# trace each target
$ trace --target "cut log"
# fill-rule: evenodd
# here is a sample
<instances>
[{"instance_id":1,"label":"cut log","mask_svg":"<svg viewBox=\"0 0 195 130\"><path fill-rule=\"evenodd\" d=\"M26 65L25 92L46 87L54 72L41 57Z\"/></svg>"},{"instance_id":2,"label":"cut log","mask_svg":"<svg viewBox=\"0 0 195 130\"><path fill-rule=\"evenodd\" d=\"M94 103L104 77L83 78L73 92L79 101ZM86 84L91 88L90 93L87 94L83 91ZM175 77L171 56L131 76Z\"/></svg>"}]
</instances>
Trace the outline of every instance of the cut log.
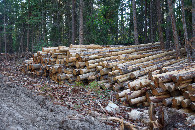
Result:
<instances>
[{"instance_id":1,"label":"cut log","mask_svg":"<svg viewBox=\"0 0 195 130\"><path fill-rule=\"evenodd\" d=\"M188 88L187 86L188 91L195 91L195 83L191 84L189 84Z\"/></svg>"},{"instance_id":2,"label":"cut log","mask_svg":"<svg viewBox=\"0 0 195 130\"><path fill-rule=\"evenodd\" d=\"M98 63L93 63L95 64L89 64L89 66L87 66L87 69L92 69L97 67L98 65Z\"/></svg>"},{"instance_id":3,"label":"cut log","mask_svg":"<svg viewBox=\"0 0 195 130\"><path fill-rule=\"evenodd\" d=\"M176 87L174 83L172 82L169 84L165 84L168 85L168 91L171 92L177 89L176 88Z\"/></svg>"},{"instance_id":4,"label":"cut log","mask_svg":"<svg viewBox=\"0 0 195 130\"><path fill-rule=\"evenodd\" d=\"M140 96L147 91L144 89L135 91L126 92L125 95L127 100L128 100L139 97Z\"/></svg>"},{"instance_id":5,"label":"cut log","mask_svg":"<svg viewBox=\"0 0 195 130\"><path fill-rule=\"evenodd\" d=\"M177 82L185 80L193 79L195 76L195 68L193 68L191 69L186 71L186 70L181 71L177 74L175 74L172 76L172 80L175 82Z\"/></svg>"},{"instance_id":6,"label":"cut log","mask_svg":"<svg viewBox=\"0 0 195 130\"><path fill-rule=\"evenodd\" d=\"M33 62L33 60L26 60L22 63L27 64L32 64Z\"/></svg>"},{"instance_id":7,"label":"cut log","mask_svg":"<svg viewBox=\"0 0 195 130\"><path fill-rule=\"evenodd\" d=\"M151 71L153 71L159 68L160 65L161 67L169 65L178 61L172 60L170 61L168 61L161 63L151 66L144 68L141 70L136 71L131 73L130 78L133 79L146 74Z\"/></svg>"},{"instance_id":8,"label":"cut log","mask_svg":"<svg viewBox=\"0 0 195 130\"><path fill-rule=\"evenodd\" d=\"M151 80L150 81L147 77L146 79L141 79L140 85L142 88L148 86L150 84Z\"/></svg>"},{"instance_id":9,"label":"cut log","mask_svg":"<svg viewBox=\"0 0 195 130\"><path fill-rule=\"evenodd\" d=\"M80 73L80 69L74 69L73 72L74 75L79 75Z\"/></svg>"},{"instance_id":10,"label":"cut log","mask_svg":"<svg viewBox=\"0 0 195 130\"><path fill-rule=\"evenodd\" d=\"M119 70L115 70L113 71L108 73L109 76L119 76L120 75L120 71Z\"/></svg>"},{"instance_id":11,"label":"cut log","mask_svg":"<svg viewBox=\"0 0 195 130\"><path fill-rule=\"evenodd\" d=\"M66 74L59 74L58 76L58 80L61 80L59 81L64 80L66 79Z\"/></svg>"},{"instance_id":12,"label":"cut log","mask_svg":"<svg viewBox=\"0 0 195 130\"><path fill-rule=\"evenodd\" d=\"M149 85L150 88L153 89L157 88L159 86L155 87L157 86L155 84L152 80Z\"/></svg>"},{"instance_id":13,"label":"cut log","mask_svg":"<svg viewBox=\"0 0 195 130\"><path fill-rule=\"evenodd\" d=\"M85 67L85 62L80 62L76 61L76 66L77 68L81 68Z\"/></svg>"},{"instance_id":14,"label":"cut log","mask_svg":"<svg viewBox=\"0 0 195 130\"><path fill-rule=\"evenodd\" d=\"M80 81L86 79L91 76L93 76L97 73L95 72L92 72L88 73L77 76L77 81Z\"/></svg>"},{"instance_id":15,"label":"cut log","mask_svg":"<svg viewBox=\"0 0 195 130\"><path fill-rule=\"evenodd\" d=\"M58 46L58 50L62 52L66 52L69 51L70 48L65 46Z\"/></svg>"},{"instance_id":16,"label":"cut log","mask_svg":"<svg viewBox=\"0 0 195 130\"><path fill-rule=\"evenodd\" d=\"M91 72L94 72L96 70L94 69L80 69L80 73L81 75L84 74Z\"/></svg>"},{"instance_id":17,"label":"cut log","mask_svg":"<svg viewBox=\"0 0 195 130\"><path fill-rule=\"evenodd\" d=\"M147 75L145 76L139 77L139 78L131 82L129 82L128 86L130 90L134 90L136 87L138 91L138 87L140 89L141 88L140 83L143 82L142 79L147 79Z\"/></svg>"},{"instance_id":18,"label":"cut log","mask_svg":"<svg viewBox=\"0 0 195 130\"><path fill-rule=\"evenodd\" d=\"M109 73L110 71L111 73L111 69L105 68L104 68L100 70L100 74L103 75L105 75Z\"/></svg>"},{"instance_id":19,"label":"cut log","mask_svg":"<svg viewBox=\"0 0 195 130\"><path fill-rule=\"evenodd\" d=\"M151 102L156 103L162 102L164 98L165 99L170 97L170 95L168 94L164 95L156 96L149 97L148 101L151 103Z\"/></svg>"},{"instance_id":20,"label":"cut log","mask_svg":"<svg viewBox=\"0 0 195 130\"><path fill-rule=\"evenodd\" d=\"M112 87L113 91L118 91L122 89L123 89L123 87L117 83L115 83Z\"/></svg>"},{"instance_id":21,"label":"cut log","mask_svg":"<svg viewBox=\"0 0 195 130\"><path fill-rule=\"evenodd\" d=\"M99 79L100 80L108 80L108 75L103 75L99 74L101 75Z\"/></svg>"},{"instance_id":22,"label":"cut log","mask_svg":"<svg viewBox=\"0 0 195 130\"><path fill-rule=\"evenodd\" d=\"M165 82L170 82L172 80L171 75L176 74L174 73L178 73L178 71L173 71L165 73L154 75L152 76L152 80L153 78L156 83Z\"/></svg>"},{"instance_id":23,"label":"cut log","mask_svg":"<svg viewBox=\"0 0 195 130\"><path fill-rule=\"evenodd\" d=\"M192 102L190 106L193 111L195 111L195 102Z\"/></svg>"},{"instance_id":24,"label":"cut log","mask_svg":"<svg viewBox=\"0 0 195 130\"><path fill-rule=\"evenodd\" d=\"M130 92L130 89L126 89L128 90L124 90L121 92L116 94L116 98L118 99L125 96L125 94Z\"/></svg>"},{"instance_id":25,"label":"cut log","mask_svg":"<svg viewBox=\"0 0 195 130\"><path fill-rule=\"evenodd\" d=\"M129 100L130 105L132 105L144 102L146 101L146 97L145 96L141 96L143 97L140 97L132 99Z\"/></svg>"},{"instance_id":26,"label":"cut log","mask_svg":"<svg viewBox=\"0 0 195 130\"><path fill-rule=\"evenodd\" d=\"M168 87L175 84L173 82L167 83L160 82L159 84L159 88L160 86L164 91L168 90Z\"/></svg>"},{"instance_id":27,"label":"cut log","mask_svg":"<svg viewBox=\"0 0 195 130\"><path fill-rule=\"evenodd\" d=\"M189 99L185 99L181 101L181 106L184 108L190 107L191 100Z\"/></svg>"},{"instance_id":28,"label":"cut log","mask_svg":"<svg viewBox=\"0 0 195 130\"><path fill-rule=\"evenodd\" d=\"M42 50L42 52L46 52L53 51L56 49L58 49L58 47L53 47L47 48L43 47Z\"/></svg>"},{"instance_id":29,"label":"cut log","mask_svg":"<svg viewBox=\"0 0 195 130\"><path fill-rule=\"evenodd\" d=\"M96 82L101 85L105 83L108 83L110 81L106 80L103 80Z\"/></svg>"},{"instance_id":30,"label":"cut log","mask_svg":"<svg viewBox=\"0 0 195 130\"><path fill-rule=\"evenodd\" d=\"M73 74L73 69L69 68L65 68L67 69L64 69L64 73L69 74Z\"/></svg>"},{"instance_id":31,"label":"cut log","mask_svg":"<svg viewBox=\"0 0 195 130\"><path fill-rule=\"evenodd\" d=\"M36 75L39 76L43 75L44 71L42 70L38 70L40 71L36 71Z\"/></svg>"},{"instance_id":32,"label":"cut log","mask_svg":"<svg viewBox=\"0 0 195 130\"><path fill-rule=\"evenodd\" d=\"M171 106L172 105L172 101L173 97L171 97L163 99L163 102L164 106Z\"/></svg>"},{"instance_id":33,"label":"cut log","mask_svg":"<svg viewBox=\"0 0 195 130\"><path fill-rule=\"evenodd\" d=\"M41 68L41 64L31 64L31 68L32 70L36 70Z\"/></svg>"},{"instance_id":34,"label":"cut log","mask_svg":"<svg viewBox=\"0 0 195 130\"><path fill-rule=\"evenodd\" d=\"M104 68L101 66L96 66L96 69L99 71Z\"/></svg>"},{"instance_id":35,"label":"cut log","mask_svg":"<svg viewBox=\"0 0 195 130\"><path fill-rule=\"evenodd\" d=\"M186 90L189 85L189 83L183 83L185 84L180 84L177 86L175 87L180 90L186 88Z\"/></svg>"},{"instance_id":36,"label":"cut log","mask_svg":"<svg viewBox=\"0 0 195 130\"><path fill-rule=\"evenodd\" d=\"M189 99L190 97L190 91L185 91L183 94L184 98Z\"/></svg>"},{"instance_id":37,"label":"cut log","mask_svg":"<svg viewBox=\"0 0 195 130\"><path fill-rule=\"evenodd\" d=\"M94 80L98 77L96 75L92 75L87 78L90 82L90 80Z\"/></svg>"},{"instance_id":38,"label":"cut log","mask_svg":"<svg viewBox=\"0 0 195 130\"><path fill-rule=\"evenodd\" d=\"M191 93L193 94L190 94L190 100L194 102L195 102L195 93Z\"/></svg>"},{"instance_id":39,"label":"cut log","mask_svg":"<svg viewBox=\"0 0 195 130\"><path fill-rule=\"evenodd\" d=\"M178 96L180 97L174 97L172 101L172 106L173 108L177 108L181 105L181 101L185 99L184 98L183 96Z\"/></svg>"},{"instance_id":40,"label":"cut log","mask_svg":"<svg viewBox=\"0 0 195 130\"><path fill-rule=\"evenodd\" d=\"M112 87L113 86L109 83L103 83L104 87L102 88L108 89Z\"/></svg>"},{"instance_id":41,"label":"cut log","mask_svg":"<svg viewBox=\"0 0 195 130\"><path fill-rule=\"evenodd\" d=\"M152 89L152 94L155 95L155 96L168 94L166 90L165 92L162 88L154 88L156 89Z\"/></svg>"},{"instance_id":42,"label":"cut log","mask_svg":"<svg viewBox=\"0 0 195 130\"><path fill-rule=\"evenodd\" d=\"M99 45L92 44L88 45L72 45L71 43L70 48L80 48L93 49L102 49L103 47Z\"/></svg>"}]
</instances>

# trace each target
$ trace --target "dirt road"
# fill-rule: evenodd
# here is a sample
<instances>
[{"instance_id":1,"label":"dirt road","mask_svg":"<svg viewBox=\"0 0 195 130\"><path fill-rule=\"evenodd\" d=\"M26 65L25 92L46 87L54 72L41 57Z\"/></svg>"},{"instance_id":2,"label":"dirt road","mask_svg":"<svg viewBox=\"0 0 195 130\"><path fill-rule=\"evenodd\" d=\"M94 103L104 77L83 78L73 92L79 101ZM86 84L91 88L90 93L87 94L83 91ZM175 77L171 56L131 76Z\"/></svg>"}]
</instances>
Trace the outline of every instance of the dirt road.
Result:
<instances>
[{"instance_id":1,"label":"dirt road","mask_svg":"<svg viewBox=\"0 0 195 130\"><path fill-rule=\"evenodd\" d=\"M18 86L13 84L9 85L5 85L3 82L3 77L0 73L0 130L26 130L24 129L33 130L40 130L38 129L45 130L43 129L52 130L62 129L71 130L71 129L78 130L82 129L85 130L89 130L94 129L101 130L114 129L109 126L108 126L96 119L91 116L85 116L85 117L75 111L70 110L65 107L57 105L54 105L44 97L42 96L38 96L33 92L23 87Z\"/></svg>"}]
</instances>

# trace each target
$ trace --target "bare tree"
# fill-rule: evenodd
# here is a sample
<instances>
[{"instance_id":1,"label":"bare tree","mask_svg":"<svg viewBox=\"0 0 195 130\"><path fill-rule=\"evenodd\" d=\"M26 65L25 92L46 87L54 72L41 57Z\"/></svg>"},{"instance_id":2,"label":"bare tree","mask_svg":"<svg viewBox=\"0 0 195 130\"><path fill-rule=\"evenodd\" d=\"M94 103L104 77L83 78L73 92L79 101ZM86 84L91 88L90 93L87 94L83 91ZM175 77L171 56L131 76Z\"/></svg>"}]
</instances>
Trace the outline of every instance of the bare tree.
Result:
<instances>
[{"instance_id":1,"label":"bare tree","mask_svg":"<svg viewBox=\"0 0 195 130\"><path fill-rule=\"evenodd\" d=\"M172 27L173 33L174 41L176 52L176 54L177 58L181 58L180 57L179 42L178 37L176 25L175 18L173 11L173 9L172 0L167 0L169 8L169 12L171 17Z\"/></svg>"},{"instance_id":2,"label":"bare tree","mask_svg":"<svg viewBox=\"0 0 195 130\"><path fill-rule=\"evenodd\" d=\"M72 44L75 44L75 0L72 0Z\"/></svg>"},{"instance_id":3,"label":"bare tree","mask_svg":"<svg viewBox=\"0 0 195 130\"><path fill-rule=\"evenodd\" d=\"M138 41L138 37L137 24L136 11L136 5L135 0L132 1L133 7L133 16L134 30L134 37L135 43L136 45L140 43Z\"/></svg>"},{"instance_id":4,"label":"bare tree","mask_svg":"<svg viewBox=\"0 0 195 130\"><path fill-rule=\"evenodd\" d=\"M164 49L165 48L164 44L163 31L161 26L162 22L162 18L161 15L162 17L161 4L160 6L161 2L160 1L156 1L157 12L158 20L158 25L159 37L160 41L161 49Z\"/></svg>"},{"instance_id":5,"label":"bare tree","mask_svg":"<svg viewBox=\"0 0 195 130\"><path fill-rule=\"evenodd\" d=\"M83 34L83 0L80 0L80 14L79 21L80 19L79 24L79 45L82 45L84 41Z\"/></svg>"}]
</instances>

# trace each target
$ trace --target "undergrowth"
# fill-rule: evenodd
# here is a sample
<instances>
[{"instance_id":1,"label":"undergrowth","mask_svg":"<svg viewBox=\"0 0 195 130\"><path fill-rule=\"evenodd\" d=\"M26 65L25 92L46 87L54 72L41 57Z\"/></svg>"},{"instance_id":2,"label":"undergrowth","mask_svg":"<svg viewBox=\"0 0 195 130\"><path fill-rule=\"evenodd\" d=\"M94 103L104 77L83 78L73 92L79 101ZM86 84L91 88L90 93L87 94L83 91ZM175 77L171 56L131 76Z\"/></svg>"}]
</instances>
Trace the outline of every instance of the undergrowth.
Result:
<instances>
[{"instance_id":1,"label":"undergrowth","mask_svg":"<svg viewBox=\"0 0 195 130\"><path fill-rule=\"evenodd\" d=\"M109 95L110 90L106 89L104 85L103 84L99 84L97 81L93 81L91 82L87 85L83 84L85 83L79 82L76 81L74 86L71 87L82 87L86 89L88 91L92 93L98 94L96 95L100 98L102 98Z\"/></svg>"}]
</instances>

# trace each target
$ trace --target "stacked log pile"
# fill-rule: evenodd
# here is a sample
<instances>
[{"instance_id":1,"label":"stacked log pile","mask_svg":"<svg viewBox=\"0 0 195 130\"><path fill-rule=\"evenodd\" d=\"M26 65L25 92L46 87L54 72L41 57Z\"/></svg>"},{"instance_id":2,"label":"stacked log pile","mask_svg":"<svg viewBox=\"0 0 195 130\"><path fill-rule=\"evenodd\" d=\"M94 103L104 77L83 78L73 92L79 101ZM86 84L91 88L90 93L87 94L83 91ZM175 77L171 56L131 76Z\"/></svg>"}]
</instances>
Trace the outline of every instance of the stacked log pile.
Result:
<instances>
[{"instance_id":1,"label":"stacked log pile","mask_svg":"<svg viewBox=\"0 0 195 130\"><path fill-rule=\"evenodd\" d=\"M195 103L195 63L188 64L186 59L182 59L174 61L176 62L176 63L169 66L163 67L162 66L166 65L167 61L164 62L161 66L161 68L159 68L152 72L150 71L147 75L141 76L134 80L130 81L127 82L128 86L127 89L117 93L116 96L120 101L127 103L131 105L135 105L139 106L141 105L145 106L149 106L150 102L158 106L164 105L164 106L176 108L180 109L181 108L195 111L194 105Z\"/></svg>"},{"instance_id":2,"label":"stacked log pile","mask_svg":"<svg viewBox=\"0 0 195 130\"><path fill-rule=\"evenodd\" d=\"M132 46L111 46L89 45L70 45L70 47L63 46L55 47L42 48L42 51L39 51L32 56L34 57L24 61L22 68L22 72L36 76L46 76L57 82L61 82L68 81L72 83L76 81L81 82L90 82L95 80L100 84L104 85L103 89L112 89L117 92L116 96L119 100L130 105L142 105L147 106L149 103L154 102L158 104L163 104L167 100L174 102L174 107L178 107L179 102L184 106L189 107L189 105L194 106L193 92L194 90L194 79L193 67L188 67L187 61L183 59L176 60L175 55L175 51L163 51L159 50L160 46L159 42L152 44L130 45ZM178 77L175 74L180 72L183 74L188 74L188 76ZM177 87L175 88L171 88L173 84ZM180 49L183 54L185 49ZM171 99L171 97L175 97L173 101ZM188 68L187 71L183 69ZM189 96L181 95L184 94ZM181 70L183 71L176 71Z\"/></svg>"}]
</instances>

